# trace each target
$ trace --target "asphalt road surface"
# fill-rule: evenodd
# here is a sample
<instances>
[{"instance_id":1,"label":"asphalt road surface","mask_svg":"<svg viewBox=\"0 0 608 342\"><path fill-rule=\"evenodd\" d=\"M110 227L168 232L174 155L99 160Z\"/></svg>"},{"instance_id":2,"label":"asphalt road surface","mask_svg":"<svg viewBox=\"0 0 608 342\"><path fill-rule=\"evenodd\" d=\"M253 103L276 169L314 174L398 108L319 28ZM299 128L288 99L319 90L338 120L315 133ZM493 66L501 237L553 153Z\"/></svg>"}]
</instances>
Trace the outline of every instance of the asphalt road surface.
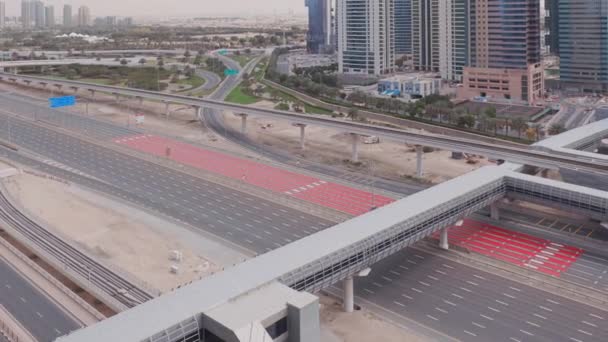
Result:
<instances>
[{"instance_id":1,"label":"asphalt road surface","mask_svg":"<svg viewBox=\"0 0 608 342\"><path fill-rule=\"evenodd\" d=\"M70 318L44 295L16 272L2 260L0 258L0 302L13 316L17 320L40 342L50 341L69 332L80 328L80 325Z\"/></svg>"},{"instance_id":2,"label":"asphalt road surface","mask_svg":"<svg viewBox=\"0 0 608 342\"><path fill-rule=\"evenodd\" d=\"M257 253L268 251L301 238L332 225L329 221L256 197L142 160L125 155L46 128L37 126L29 122L9 118L0 111L0 136L7 140L9 128L12 142L49 159L47 164L68 170L77 170L81 173L90 175L110 185L107 190L113 194L195 226Z\"/></svg>"},{"instance_id":3,"label":"asphalt road surface","mask_svg":"<svg viewBox=\"0 0 608 342\"><path fill-rule=\"evenodd\" d=\"M204 84L197 88L189 90L189 91L194 92L198 90L210 90L216 87L222 80L217 74L210 71L200 69L196 69L195 73L198 76L205 79L206 80Z\"/></svg>"},{"instance_id":4,"label":"asphalt road surface","mask_svg":"<svg viewBox=\"0 0 608 342\"><path fill-rule=\"evenodd\" d=\"M356 295L397 314L420 323L432 329L463 341L608 341L608 331L606 327L608 312L604 311L469 267L454 262L435 255L411 249L407 249L373 265L369 277L357 278L355 284Z\"/></svg>"}]
</instances>

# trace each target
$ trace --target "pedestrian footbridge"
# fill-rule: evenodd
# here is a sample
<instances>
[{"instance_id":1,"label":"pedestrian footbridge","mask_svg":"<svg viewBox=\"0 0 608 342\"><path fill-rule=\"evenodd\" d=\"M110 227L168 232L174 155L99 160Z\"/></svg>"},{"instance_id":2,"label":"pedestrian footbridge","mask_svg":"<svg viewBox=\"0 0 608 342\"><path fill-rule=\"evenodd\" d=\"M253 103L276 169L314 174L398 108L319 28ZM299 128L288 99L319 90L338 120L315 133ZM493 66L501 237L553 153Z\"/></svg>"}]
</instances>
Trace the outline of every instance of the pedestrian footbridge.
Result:
<instances>
[{"instance_id":1,"label":"pedestrian footbridge","mask_svg":"<svg viewBox=\"0 0 608 342\"><path fill-rule=\"evenodd\" d=\"M440 230L444 232L442 240L447 249L447 228L465 217L506 197L520 199L583 214L601 221L607 221L608 192L601 191L518 173L503 167L488 166L420 192L267 253L140 305L94 325L61 338L61 342L84 341L182 341L187 335L194 341L210 331L205 330L225 323L209 319L209 315L249 296L262 296L268 303L269 297L264 290L269 286L283 286L296 295L300 291L316 292L340 281L348 279L382 259ZM285 295L277 308L293 323L287 324L298 332L291 331L289 341L307 340L314 337L301 335L302 331L313 331L303 326L319 320L309 317L304 321L302 312L293 315L292 305ZM267 321L268 326L276 327L277 322ZM230 319L223 331L234 322ZM184 326L192 327L185 331Z\"/></svg>"}]
</instances>

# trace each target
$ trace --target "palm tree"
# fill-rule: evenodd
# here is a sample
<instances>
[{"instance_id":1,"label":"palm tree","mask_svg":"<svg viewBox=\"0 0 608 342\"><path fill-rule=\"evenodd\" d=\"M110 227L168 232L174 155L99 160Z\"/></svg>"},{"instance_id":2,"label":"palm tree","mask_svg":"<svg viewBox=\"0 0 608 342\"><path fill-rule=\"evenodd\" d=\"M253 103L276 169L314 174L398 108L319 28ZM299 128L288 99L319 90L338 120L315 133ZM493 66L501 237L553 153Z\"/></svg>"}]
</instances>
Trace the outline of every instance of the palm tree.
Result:
<instances>
[{"instance_id":1,"label":"palm tree","mask_svg":"<svg viewBox=\"0 0 608 342\"><path fill-rule=\"evenodd\" d=\"M565 131L566 130L564 126L563 125L558 123L554 123L549 127L548 132L551 135L556 135L561 133Z\"/></svg>"},{"instance_id":2,"label":"palm tree","mask_svg":"<svg viewBox=\"0 0 608 342\"><path fill-rule=\"evenodd\" d=\"M348 117L353 121L357 120L359 115L358 110L354 108L351 108L348 112Z\"/></svg>"},{"instance_id":3,"label":"palm tree","mask_svg":"<svg viewBox=\"0 0 608 342\"><path fill-rule=\"evenodd\" d=\"M521 138L521 134L523 130L527 129L527 125L525 120L524 119L520 117L516 117L516 118L512 120L511 125L512 129L514 129L518 131L518 138Z\"/></svg>"}]
</instances>

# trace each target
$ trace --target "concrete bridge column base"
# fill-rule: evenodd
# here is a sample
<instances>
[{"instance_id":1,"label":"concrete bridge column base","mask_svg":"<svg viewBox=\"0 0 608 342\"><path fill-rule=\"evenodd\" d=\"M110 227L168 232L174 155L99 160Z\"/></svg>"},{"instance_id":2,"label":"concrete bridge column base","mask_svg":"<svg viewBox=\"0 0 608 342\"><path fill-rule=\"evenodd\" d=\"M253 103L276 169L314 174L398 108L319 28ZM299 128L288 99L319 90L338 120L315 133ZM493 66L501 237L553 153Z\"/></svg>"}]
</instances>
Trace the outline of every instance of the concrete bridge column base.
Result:
<instances>
[{"instance_id":1,"label":"concrete bridge column base","mask_svg":"<svg viewBox=\"0 0 608 342\"><path fill-rule=\"evenodd\" d=\"M448 234L448 228L443 228L440 232L440 236L439 247L444 250L448 250L449 249Z\"/></svg>"},{"instance_id":2,"label":"concrete bridge column base","mask_svg":"<svg viewBox=\"0 0 608 342\"><path fill-rule=\"evenodd\" d=\"M305 132L306 124L301 124L297 123L292 125L300 128L300 146L301 150L305 150Z\"/></svg>"},{"instance_id":3,"label":"concrete bridge column base","mask_svg":"<svg viewBox=\"0 0 608 342\"><path fill-rule=\"evenodd\" d=\"M352 145L352 152L351 161L353 162L357 162L359 161L358 146L359 139L359 135L355 133L350 133L351 137Z\"/></svg>"},{"instance_id":4,"label":"concrete bridge column base","mask_svg":"<svg viewBox=\"0 0 608 342\"><path fill-rule=\"evenodd\" d=\"M498 206L495 204L491 204L490 207L490 215L491 219L498 221L500 220L500 212Z\"/></svg>"},{"instance_id":5,"label":"concrete bridge column base","mask_svg":"<svg viewBox=\"0 0 608 342\"><path fill-rule=\"evenodd\" d=\"M345 312L349 313L354 311L354 279L352 276L345 279L344 278L343 285L343 290L344 294L343 303L343 308Z\"/></svg>"},{"instance_id":6,"label":"concrete bridge column base","mask_svg":"<svg viewBox=\"0 0 608 342\"><path fill-rule=\"evenodd\" d=\"M242 114L238 114L241 118L241 134L246 134L247 130L247 114L241 113Z\"/></svg>"},{"instance_id":7,"label":"concrete bridge column base","mask_svg":"<svg viewBox=\"0 0 608 342\"><path fill-rule=\"evenodd\" d=\"M416 177L420 179L423 175L423 158L422 160L423 152L423 146L419 145L416 145L415 150L416 148Z\"/></svg>"}]
</instances>

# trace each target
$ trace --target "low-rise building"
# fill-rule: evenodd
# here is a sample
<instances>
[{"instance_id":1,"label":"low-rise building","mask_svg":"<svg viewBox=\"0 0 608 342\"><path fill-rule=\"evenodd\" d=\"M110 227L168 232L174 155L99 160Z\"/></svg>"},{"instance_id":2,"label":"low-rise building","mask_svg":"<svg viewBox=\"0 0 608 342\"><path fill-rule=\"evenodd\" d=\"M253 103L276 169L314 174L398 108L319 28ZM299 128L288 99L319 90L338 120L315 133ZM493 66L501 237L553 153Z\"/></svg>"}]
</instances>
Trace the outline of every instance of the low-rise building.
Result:
<instances>
[{"instance_id":1,"label":"low-rise building","mask_svg":"<svg viewBox=\"0 0 608 342\"><path fill-rule=\"evenodd\" d=\"M298 52L280 56L277 62L277 71L283 74L292 75L297 68L305 68L325 66L329 66L333 64L337 64L337 59L336 55L307 54L302 52Z\"/></svg>"},{"instance_id":2,"label":"low-rise building","mask_svg":"<svg viewBox=\"0 0 608 342\"><path fill-rule=\"evenodd\" d=\"M438 74L425 74L421 75L397 75L383 79L378 82L378 93L382 95L419 98L434 94L438 94L441 90L442 82Z\"/></svg>"}]
</instances>

